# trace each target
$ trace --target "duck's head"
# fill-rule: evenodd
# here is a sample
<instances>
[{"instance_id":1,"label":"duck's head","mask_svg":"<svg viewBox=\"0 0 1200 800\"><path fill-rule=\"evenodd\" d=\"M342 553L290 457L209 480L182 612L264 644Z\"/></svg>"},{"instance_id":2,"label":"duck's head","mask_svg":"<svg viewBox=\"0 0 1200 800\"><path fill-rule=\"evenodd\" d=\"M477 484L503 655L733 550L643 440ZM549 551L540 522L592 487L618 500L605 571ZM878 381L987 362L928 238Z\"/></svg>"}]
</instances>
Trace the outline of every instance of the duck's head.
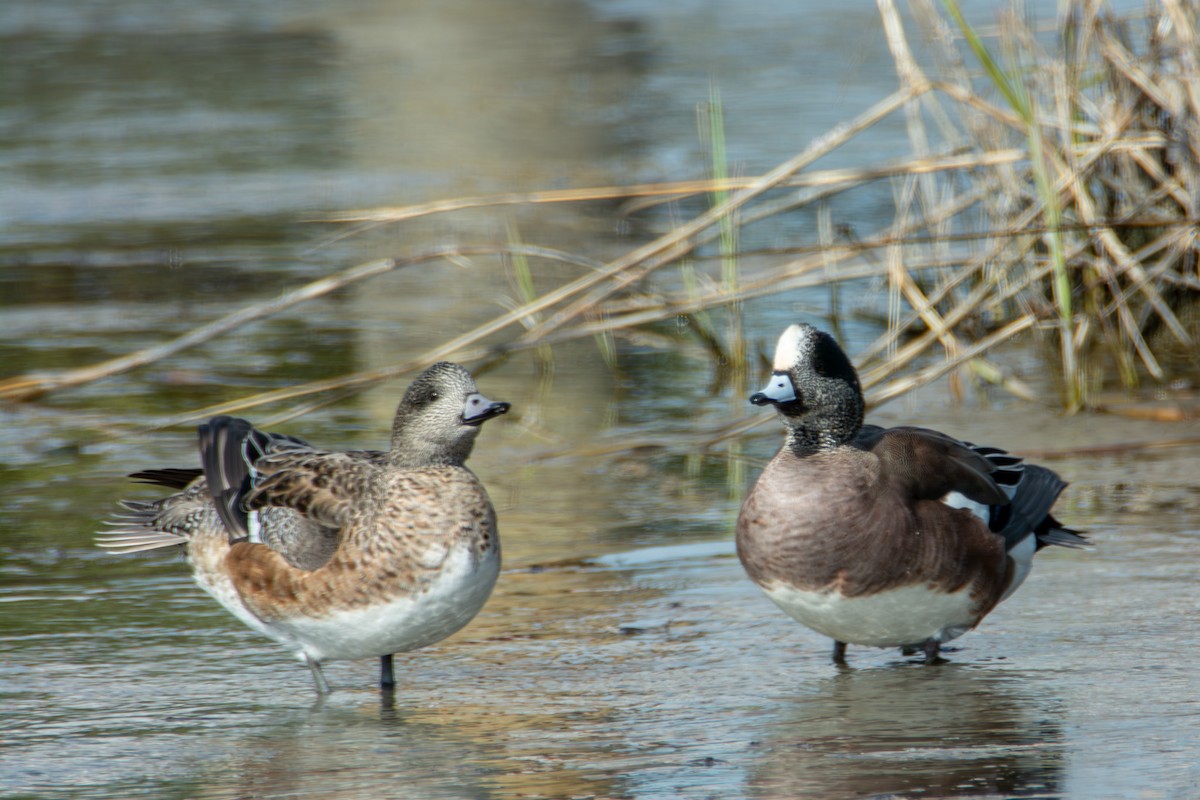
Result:
<instances>
[{"instance_id":1,"label":"duck's head","mask_svg":"<svg viewBox=\"0 0 1200 800\"><path fill-rule=\"evenodd\" d=\"M448 362L440 362L431 366L418 376L409 387L399 405L393 427L392 445L393 455L406 462L462 464L470 452L481 425L486 421L507 412L510 408L510 403L492 401L480 393L470 373L462 366Z\"/></svg>"},{"instance_id":2,"label":"duck's head","mask_svg":"<svg viewBox=\"0 0 1200 800\"><path fill-rule=\"evenodd\" d=\"M749 398L751 403L762 406L773 405L791 430L800 429L814 435L823 445L840 444L853 438L862 425L864 406L860 383L854 366L832 336L810 325L802 323L789 326L782 334L776 346L772 374L766 386Z\"/></svg>"}]
</instances>

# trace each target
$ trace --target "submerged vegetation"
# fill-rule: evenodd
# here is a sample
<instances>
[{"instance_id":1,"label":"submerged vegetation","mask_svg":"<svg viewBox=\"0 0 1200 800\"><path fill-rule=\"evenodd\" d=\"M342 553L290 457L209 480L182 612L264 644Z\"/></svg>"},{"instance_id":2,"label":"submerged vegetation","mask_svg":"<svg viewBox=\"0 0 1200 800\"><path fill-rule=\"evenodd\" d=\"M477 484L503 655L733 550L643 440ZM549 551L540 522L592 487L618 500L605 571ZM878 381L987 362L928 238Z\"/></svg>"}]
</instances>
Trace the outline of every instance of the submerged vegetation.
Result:
<instances>
[{"instance_id":1,"label":"submerged vegetation","mask_svg":"<svg viewBox=\"0 0 1200 800\"><path fill-rule=\"evenodd\" d=\"M992 350L1022 333L1040 331L1062 369L1061 405L1070 412L1088 407L1097 386L1172 380L1174 370L1196 368L1200 286L1197 231L1200 178L1200 45L1195 4L1163 0L1137 18L1117 18L1100 2L1078 2L1051 28L1012 15L988 32L972 28L953 1L911 0L908 27L891 0L877 0L899 81L899 89L809 144L804 150L761 176L736 177L725 162L722 116L716 88L699 122L712 157L709 178L676 183L467 198L415 206L347 212L333 217L347 235L376 226L479 207L622 200L622 212L635 217L672 202L676 211L703 197L708 207L663 235L607 263L521 241L514 228L507 242L488 247L451 245L356 266L217 320L165 345L76 371L21 375L0 382L0 397L20 401L138 367L293 306L413 263L503 257L516 277L516 301L501 315L402 364L275 391L196 411L188 419L319 394L337 395L418 369L439 358L485 362L530 349L542 370L551 369L554 344L593 337L610 364L621 337L674 346L661 327L672 322L710 352L720 380L743 386L753 363L741 322L745 302L801 288L826 287L834 329L848 310L838 286L869 281L886 293L886 331L858 355L864 387L875 405L951 373L953 390L965 380L982 380L1029 399L1035 394ZM817 169L813 164L872 128L900 120L907 133L908 157L853 169ZM772 251L742 249L743 230L792 214L808 214L815 222L811 239ZM890 186L892 218L871 228L834 212L882 184ZM537 294L534 278L547 261L573 265L580 276ZM918 62L909 43L916 27L930 56ZM701 263L711 254L720 265L711 279ZM716 441L740 432L741 424L711 434Z\"/></svg>"}]
</instances>

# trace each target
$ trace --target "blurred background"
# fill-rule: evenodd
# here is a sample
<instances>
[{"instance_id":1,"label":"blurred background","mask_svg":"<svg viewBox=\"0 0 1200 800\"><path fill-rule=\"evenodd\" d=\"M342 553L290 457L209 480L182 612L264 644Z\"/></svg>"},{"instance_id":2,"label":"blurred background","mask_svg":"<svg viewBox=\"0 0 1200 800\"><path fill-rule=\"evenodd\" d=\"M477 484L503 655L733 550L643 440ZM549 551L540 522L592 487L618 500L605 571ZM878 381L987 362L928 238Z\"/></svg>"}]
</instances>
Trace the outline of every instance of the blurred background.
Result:
<instances>
[{"instance_id":1,"label":"blurred background","mask_svg":"<svg viewBox=\"0 0 1200 800\"><path fill-rule=\"evenodd\" d=\"M581 202L491 204L369 225L358 211L495 195L761 176L899 88L878 7L830 2L351 0L10 0L0 5L0 380L80 369L166 343L208 323L373 259L420 257L381 276L351 284L138 367L0 404L0 797L152 797L1188 797L1200 794L1200 707L1193 669L1198 478L1195 416L1154 411L1194 400L1195 355L1175 359L1169 379L1119 393L1147 413L1063 415L1053 336L1038 328L1004 343L1005 384L953 373L880 408L873 422L921 424L1039 458L1071 481L1059 515L1093 535L1095 551L1046 554L1024 589L967 638L942 674L905 666L897 654L858 650L848 675L827 666L828 643L779 614L741 573L730 540L740 499L780 440L774 420L761 424L745 400L783 326L801 320L836 329L851 356L884 335L895 316L885 278L759 294L735 311L662 315L651 324L466 360L488 397L513 402L514 413L485 426L472 461L497 505L507 564L492 601L472 626L445 643L402 659L396 705L380 707L371 662L332 665L333 699L312 708L308 675L201 594L177 554L113 557L91 547L91 535L120 497L152 495L122 478L136 469L195 465L194 424L217 406L275 390L377 369L395 377L249 406L237 413L329 448L384 447L395 404L422 354L674 230L722 199L709 191L636 207L619 191ZM882 180L739 231L737 245L752 268L822 241L823 213L848 240L893 221L898 188ZM820 158L814 170L878 167L911 153L910 130L898 112ZM724 244L711 242L680 268L660 271L627 306L728 285ZM1026 2L1022 14L1053 32L1059 7ZM999 24L992 4L968 4L967 17L985 31ZM518 242L576 259L514 257ZM935 69L915 25L908 32L918 61ZM513 342L519 324L484 344Z\"/></svg>"}]
</instances>

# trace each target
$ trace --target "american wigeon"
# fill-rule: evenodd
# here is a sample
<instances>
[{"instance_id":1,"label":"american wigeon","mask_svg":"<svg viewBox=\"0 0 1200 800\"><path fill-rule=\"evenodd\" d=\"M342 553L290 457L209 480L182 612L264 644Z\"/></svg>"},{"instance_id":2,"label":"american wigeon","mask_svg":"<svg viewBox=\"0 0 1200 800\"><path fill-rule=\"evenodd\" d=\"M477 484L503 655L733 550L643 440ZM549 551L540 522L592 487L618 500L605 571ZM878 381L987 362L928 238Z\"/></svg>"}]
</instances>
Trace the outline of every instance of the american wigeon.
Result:
<instances>
[{"instance_id":1,"label":"american wigeon","mask_svg":"<svg viewBox=\"0 0 1200 800\"><path fill-rule=\"evenodd\" d=\"M940 645L975 627L997 604L1012 594L1028 575L1034 553L1048 544L1082 547L1088 542L1048 513L1066 484L1053 472L992 447L979 447L932 430L913 427L882 428L863 424L864 402L856 370L832 336L806 324L788 326L778 341L770 382L749 400L756 405L774 405L786 429L786 442L762 473L740 510L736 531L737 552L749 575L783 611L804 625L834 639L833 661L844 664L846 643L924 651L927 663L938 662Z\"/></svg>"},{"instance_id":2,"label":"american wigeon","mask_svg":"<svg viewBox=\"0 0 1200 800\"><path fill-rule=\"evenodd\" d=\"M224 415L198 427L202 469L149 470L130 477L181 491L159 500L122 502L129 512L110 521L114 529L98 535L98 545L120 553L183 545L198 584L245 624L282 644L310 667L319 694L330 691L319 665L327 660L381 657L381 686L393 686L392 654L432 644L459 630L479 612L494 586L500 566L500 545L493 506L482 484L465 465L482 423L509 410L509 404L486 399L464 367L442 361L426 370L408 388L396 411L389 451L324 451L293 437L259 431L246 421Z\"/></svg>"}]
</instances>

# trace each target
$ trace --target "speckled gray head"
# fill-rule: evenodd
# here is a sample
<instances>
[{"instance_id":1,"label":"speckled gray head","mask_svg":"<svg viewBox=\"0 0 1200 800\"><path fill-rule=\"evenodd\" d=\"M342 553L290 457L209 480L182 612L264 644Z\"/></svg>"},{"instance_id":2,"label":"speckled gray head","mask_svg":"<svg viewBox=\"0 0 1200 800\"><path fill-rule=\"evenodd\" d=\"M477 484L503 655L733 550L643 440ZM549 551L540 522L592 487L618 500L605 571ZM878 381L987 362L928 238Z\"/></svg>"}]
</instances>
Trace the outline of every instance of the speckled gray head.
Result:
<instances>
[{"instance_id":1,"label":"speckled gray head","mask_svg":"<svg viewBox=\"0 0 1200 800\"><path fill-rule=\"evenodd\" d=\"M774 405L788 427L803 440L815 445L828 446L848 441L861 427L864 407L858 375L851 362L832 336L806 323L790 325L779 338L775 353L772 375L766 386L748 399L756 405Z\"/></svg>"},{"instance_id":2,"label":"speckled gray head","mask_svg":"<svg viewBox=\"0 0 1200 800\"><path fill-rule=\"evenodd\" d=\"M492 401L480 393L470 373L460 365L448 362L438 362L420 374L408 388L398 407L392 433L392 452L395 460L415 465L442 464L462 464L469 455L480 426L486 421L507 412L510 408L510 403Z\"/></svg>"}]
</instances>

